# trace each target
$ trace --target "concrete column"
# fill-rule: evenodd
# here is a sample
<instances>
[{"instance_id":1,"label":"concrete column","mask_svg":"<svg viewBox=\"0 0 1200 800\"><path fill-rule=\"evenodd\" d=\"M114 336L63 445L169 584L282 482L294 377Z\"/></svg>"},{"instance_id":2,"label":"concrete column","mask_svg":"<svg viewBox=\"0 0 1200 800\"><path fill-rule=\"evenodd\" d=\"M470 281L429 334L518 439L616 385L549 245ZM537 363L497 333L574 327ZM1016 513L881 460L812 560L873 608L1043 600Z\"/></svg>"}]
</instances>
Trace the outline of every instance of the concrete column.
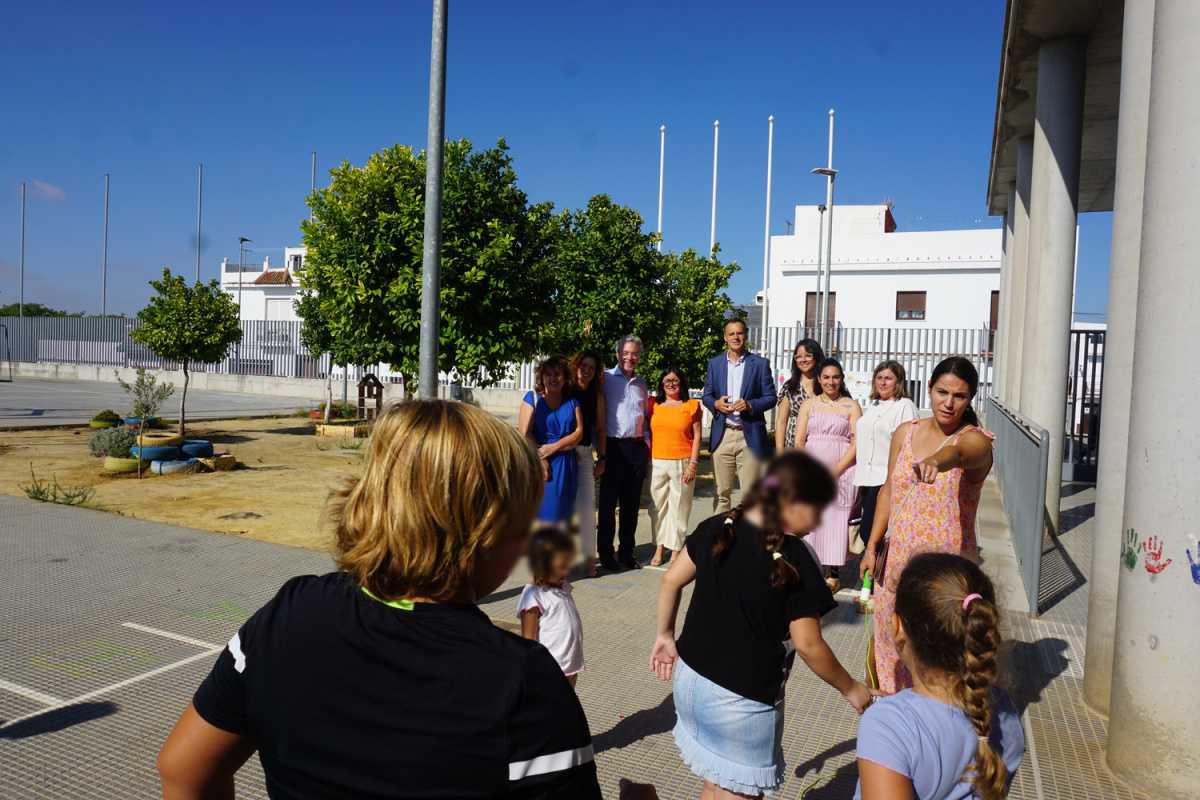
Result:
<instances>
[{"instance_id":1,"label":"concrete column","mask_svg":"<svg viewBox=\"0 0 1200 800\"><path fill-rule=\"evenodd\" d=\"M1200 249L1200 162L1195 149L1200 137L1200 78L1196 58L1200 48L1200 18L1193 0L1156 0L1155 4L1134 355L1137 379L1131 402L1123 529L1133 529L1141 540L1134 564L1120 571L1107 761L1116 773L1153 797L1195 798L1200 784L1200 700L1197 696L1197 677L1200 673L1200 575L1188 562L1198 557L1195 507L1200 469L1200 425L1196 425L1194 360L1200 336L1200 284L1195 275L1195 258ZM1179 380L1176 390L1144 383L1147 376Z\"/></svg>"},{"instance_id":2,"label":"concrete column","mask_svg":"<svg viewBox=\"0 0 1200 800\"><path fill-rule=\"evenodd\" d=\"M1013 228L1009 247L1010 281L1010 302L1005 324L1005 348L1007 355L1004 362L1006 395L1003 400L1012 408L1021 409L1021 377L1023 373L1025 316L1027 293L1029 228L1029 210L1032 170L1033 136L1027 136L1017 141L1017 170L1013 210L1011 215Z\"/></svg>"},{"instance_id":3,"label":"concrete column","mask_svg":"<svg viewBox=\"0 0 1200 800\"><path fill-rule=\"evenodd\" d=\"M1012 221L1015 190L1010 189L1002 229L1002 251L997 328L992 345L992 395L1003 399L1005 395L1005 387L1004 364L1008 356L1003 336L1007 331L1006 313L1010 303L1009 299L1011 279L1011 269Z\"/></svg>"},{"instance_id":4,"label":"concrete column","mask_svg":"<svg viewBox=\"0 0 1200 800\"><path fill-rule=\"evenodd\" d=\"M1154 10L1154 0L1145 0L1125 6L1123 29L1115 189L1103 379L1103 400L1092 553L1083 690L1086 704L1103 715L1109 711L1113 655L1112 641L1115 627L1125 493L1130 404L1134 369L1134 340L1140 256Z\"/></svg>"},{"instance_id":5,"label":"concrete column","mask_svg":"<svg viewBox=\"0 0 1200 800\"><path fill-rule=\"evenodd\" d=\"M1028 278L1021 403L1033 421L1048 431L1049 441L1046 504L1048 520L1054 531L1058 529L1067 373L1075 258L1078 190L1086 49L1085 38L1068 37L1044 42L1039 49L1034 141Z\"/></svg>"}]
</instances>

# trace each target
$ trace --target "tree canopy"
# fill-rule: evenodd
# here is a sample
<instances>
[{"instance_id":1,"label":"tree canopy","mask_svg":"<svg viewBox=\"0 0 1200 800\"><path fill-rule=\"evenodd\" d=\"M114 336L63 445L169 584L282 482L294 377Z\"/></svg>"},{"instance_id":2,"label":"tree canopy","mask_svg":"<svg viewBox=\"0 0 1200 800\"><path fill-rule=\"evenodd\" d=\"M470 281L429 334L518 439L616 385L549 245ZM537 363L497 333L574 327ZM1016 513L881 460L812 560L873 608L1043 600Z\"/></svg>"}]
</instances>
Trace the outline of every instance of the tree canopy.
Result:
<instances>
[{"instance_id":1,"label":"tree canopy","mask_svg":"<svg viewBox=\"0 0 1200 800\"><path fill-rule=\"evenodd\" d=\"M181 394L179 428L181 436L185 434L186 399L190 365L194 363L215 363L224 359L233 345L241 340L242 334L237 303L221 289L216 280L189 286L183 275L174 275L164 267L162 279L149 281L155 292L137 316L140 324L130 334L132 339L163 359L180 363L184 374L184 386Z\"/></svg>"},{"instance_id":2,"label":"tree canopy","mask_svg":"<svg viewBox=\"0 0 1200 800\"><path fill-rule=\"evenodd\" d=\"M654 382L661 371L671 364L684 371L694 385L704 375L705 361L722 348L721 325L733 306L724 290L738 265L700 256L690 249L682 253L660 253L656 248L657 234L643 232L643 219L634 209L616 204L606 195L596 195L584 209L560 213L551 263L555 282L551 301L556 313L542 334L542 352L572 353L582 349L596 349L611 365L617 340L630 332L640 337L646 346L639 372Z\"/></svg>"},{"instance_id":3,"label":"tree canopy","mask_svg":"<svg viewBox=\"0 0 1200 800\"><path fill-rule=\"evenodd\" d=\"M373 155L362 168L345 163L333 170L331 184L309 197L315 219L302 223L307 253L301 285L315 294L297 304L297 311L305 321L317 320L336 363L387 364L408 377L418 373L424 202L425 154L398 144ZM553 224L550 204L532 205L518 185L506 143L477 152L467 140L446 142L444 168L440 301L439 369L472 378L480 386L502 379L510 365L532 358L537 353L537 334L553 311L549 305L532 301L549 296L549 275L545 258L552 240Z\"/></svg>"},{"instance_id":4,"label":"tree canopy","mask_svg":"<svg viewBox=\"0 0 1200 800\"><path fill-rule=\"evenodd\" d=\"M57 317L82 316L82 312L69 312L49 307L39 303L25 302L23 310L26 317ZM18 316L21 310L20 303L10 303L5 305L0 305L0 317L7 316Z\"/></svg>"}]
</instances>

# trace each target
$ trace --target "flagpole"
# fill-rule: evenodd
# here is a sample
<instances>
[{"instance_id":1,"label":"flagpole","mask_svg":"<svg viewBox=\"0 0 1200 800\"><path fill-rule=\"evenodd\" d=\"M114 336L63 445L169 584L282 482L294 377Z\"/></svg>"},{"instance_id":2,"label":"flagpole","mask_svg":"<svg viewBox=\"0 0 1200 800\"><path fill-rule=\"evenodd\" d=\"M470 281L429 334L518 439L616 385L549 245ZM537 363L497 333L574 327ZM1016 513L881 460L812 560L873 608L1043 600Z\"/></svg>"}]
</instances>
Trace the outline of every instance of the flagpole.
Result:
<instances>
[{"instance_id":1,"label":"flagpole","mask_svg":"<svg viewBox=\"0 0 1200 800\"><path fill-rule=\"evenodd\" d=\"M713 122L713 154L712 177L711 217L710 228L710 257L712 257L716 244L716 225L717 203L718 168L719 124L719 119Z\"/></svg>"},{"instance_id":2,"label":"flagpole","mask_svg":"<svg viewBox=\"0 0 1200 800\"><path fill-rule=\"evenodd\" d=\"M203 182L203 167L202 163L198 165L197 204L197 237L195 257L195 279L198 284L200 279L201 263L202 210Z\"/></svg>"},{"instance_id":3,"label":"flagpole","mask_svg":"<svg viewBox=\"0 0 1200 800\"><path fill-rule=\"evenodd\" d=\"M110 175L106 172L104 183L104 218L102 248L102 284L101 288L102 316L106 316L107 272L107 254L109 219L109 201Z\"/></svg>"},{"instance_id":4,"label":"flagpole","mask_svg":"<svg viewBox=\"0 0 1200 800\"><path fill-rule=\"evenodd\" d=\"M663 217L663 199L664 177L665 147L665 135L666 127L663 123L660 127L660 153L657 218L657 231L659 238L657 245L657 250L661 253L662 247Z\"/></svg>"},{"instance_id":5,"label":"flagpole","mask_svg":"<svg viewBox=\"0 0 1200 800\"><path fill-rule=\"evenodd\" d=\"M773 149L773 138L774 118L772 114L768 119L768 142L766 192L764 227L763 285L762 294L762 328L761 345L763 353L769 358L768 348L769 314L770 229Z\"/></svg>"},{"instance_id":6,"label":"flagpole","mask_svg":"<svg viewBox=\"0 0 1200 800\"><path fill-rule=\"evenodd\" d=\"M834 123L835 111L831 108L828 113L829 126L827 163L826 170L827 186L826 201L828 220L828 231L825 241L826 253L821 315L822 335L820 341L828 347L829 343L825 338L827 334L826 329L830 327L829 308L832 265L831 250L832 246L834 178L836 174L832 166Z\"/></svg>"}]
</instances>

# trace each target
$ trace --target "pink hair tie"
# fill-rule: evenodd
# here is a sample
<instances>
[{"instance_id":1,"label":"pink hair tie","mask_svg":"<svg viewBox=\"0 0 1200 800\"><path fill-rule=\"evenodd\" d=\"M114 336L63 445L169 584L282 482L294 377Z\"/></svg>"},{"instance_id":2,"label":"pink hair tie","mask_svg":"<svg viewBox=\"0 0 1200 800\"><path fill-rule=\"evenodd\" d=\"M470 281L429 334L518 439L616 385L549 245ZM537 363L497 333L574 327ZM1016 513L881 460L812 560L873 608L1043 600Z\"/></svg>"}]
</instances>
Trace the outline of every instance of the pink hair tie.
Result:
<instances>
[{"instance_id":1,"label":"pink hair tie","mask_svg":"<svg viewBox=\"0 0 1200 800\"><path fill-rule=\"evenodd\" d=\"M970 604L976 600L982 599L982 595L978 593L967 594L962 603L962 608L964 612L968 611Z\"/></svg>"}]
</instances>

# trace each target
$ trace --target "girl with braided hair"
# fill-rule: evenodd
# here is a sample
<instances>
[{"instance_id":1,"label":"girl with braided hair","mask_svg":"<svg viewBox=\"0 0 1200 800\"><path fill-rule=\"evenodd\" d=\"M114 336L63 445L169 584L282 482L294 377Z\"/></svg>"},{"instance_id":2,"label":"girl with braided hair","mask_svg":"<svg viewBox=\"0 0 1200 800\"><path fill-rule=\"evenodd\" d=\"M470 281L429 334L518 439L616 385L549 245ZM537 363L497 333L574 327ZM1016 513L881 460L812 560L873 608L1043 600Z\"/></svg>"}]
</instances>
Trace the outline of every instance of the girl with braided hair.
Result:
<instances>
[{"instance_id":1,"label":"girl with braided hair","mask_svg":"<svg viewBox=\"0 0 1200 800\"><path fill-rule=\"evenodd\" d=\"M686 765L705 782L701 800L760 796L783 783L785 765L782 750L784 684L796 651L814 673L839 691L859 714L873 700L871 690L848 674L821 635L820 618L836 606L814 553L801 537L819 525L822 511L834 498L837 489L827 468L807 454L793 450L776 458L737 508L704 521L687 539L662 579L657 608L658 631L649 665L662 681L674 677L675 739ZM675 642L675 623L683 587L696 582L681 637Z\"/></svg>"},{"instance_id":2,"label":"girl with braided hair","mask_svg":"<svg viewBox=\"0 0 1200 800\"><path fill-rule=\"evenodd\" d=\"M864 714L858 733L857 754L860 777L856 800L915 798L920 800L1003 799L1026 747L1019 715L1007 694L996 685L1000 636L993 584L976 564L958 555L930 552L912 557L899 578L892 624L894 639L914 685L882 700Z\"/></svg>"}]
</instances>

